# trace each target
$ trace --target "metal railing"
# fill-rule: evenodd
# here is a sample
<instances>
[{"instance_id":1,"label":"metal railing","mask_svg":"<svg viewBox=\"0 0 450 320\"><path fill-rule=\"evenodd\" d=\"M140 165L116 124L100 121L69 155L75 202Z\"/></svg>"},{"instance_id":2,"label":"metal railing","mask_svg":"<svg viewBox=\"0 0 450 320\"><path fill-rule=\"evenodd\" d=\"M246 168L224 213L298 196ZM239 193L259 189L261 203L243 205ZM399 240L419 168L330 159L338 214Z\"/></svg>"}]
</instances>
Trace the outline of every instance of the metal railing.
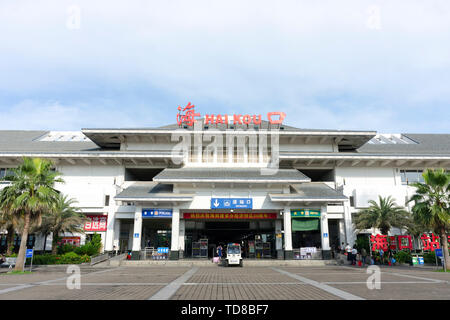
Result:
<instances>
[{"instance_id":1,"label":"metal railing","mask_svg":"<svg viewBox=\"0 0 450 320\"><path fill-rule=\"evenodd\" d=\"M98 263L108 260L110 257L109 253L103 253L105 254L96 255L98 256L91 257L91 261L90 264L91 266Z\"/></svg>"},{"instance_id":2,"label":"metal railing","mask_svg":"<svg viewBox=\"0 0 450 320\"><path fill-rule=\"evenodd\" d=\"M147 247L140 251L140 260L168 260L169 258L170 250L166 253L160 253L157 248L149 247Z\"/></svg>"}]
</instances>

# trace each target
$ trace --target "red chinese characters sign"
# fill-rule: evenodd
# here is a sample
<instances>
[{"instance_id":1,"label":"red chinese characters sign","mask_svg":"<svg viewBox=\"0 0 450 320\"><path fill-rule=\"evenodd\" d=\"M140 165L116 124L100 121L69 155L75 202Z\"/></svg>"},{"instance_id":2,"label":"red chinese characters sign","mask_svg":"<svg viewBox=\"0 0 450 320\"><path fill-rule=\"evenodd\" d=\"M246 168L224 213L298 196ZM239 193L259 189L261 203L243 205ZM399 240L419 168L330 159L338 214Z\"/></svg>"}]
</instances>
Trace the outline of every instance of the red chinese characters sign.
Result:
<instances>
[{"instance_id":1,"label":"red chinese characters sign","mask_svg":"<svg viewBox=\"0 0 450 320\"><path fill-rule=\"evenodd\" d=\"M85 221L84 230L87 231L102 232L106 231L107 227L107 216L94 215L90 215L86 217L89 219L86 223Z\"/></svg>"},{"instance_id":2,"label":"red chinese characters sign","mask_svg":"<svg viewBox=\"0 0 450 320\"><path fill-rule=\"evenodd\" d=\"M388 249L395 250L400 250L407 249L411 250L413 249L411 236L407 235L391 236L382 235L378 234L379 235L371 235L370 240L372 245L371 249L372 251L379 250L387 251Z\"/></svg>"},{"instance_id":3,"label":"red chinese characters sign","mask_svg":"<svg viewBox=\"0 0 450 320\"><path fill-rule=\"evenodd\" d=\"M276 213L184 213L184 219L227 219L225 220L233 219L244 219L242 220L251 219L276 219L277 215Z\"/></svg>"},{"instance_id":4,"label":"red chinese characters sign","mask_svg":"<svg viewBox=\"0 0 450 320\"><path fill-rule=\"evenodd\" d=\"M421 235L420 239L422 240L422 244L423 250L429 250L433 251L436 249L440 249L439 237L433 234L432 233L430 238L430 235L425 233Z\"/></svg>"},{"instance_id":5,"label":"red chinese characters sign","mask_svg":"<svg viewBox=\"0 0 450 320\"><path fill-rule=\"evenodd\" d=\"M227 124L231 122L231 120L234 125L239 124L249 125L252 124L256 125L260 125L262 121L261 115L233 114L231 119L228 114L223 115L219 114L205 114L204 124ZM201 113L196 113L194 109L196 105L192 105L190 102L184 107L178 106L177 123L179 126L184 123L189 126L193 126L196 121L197 123L197 117L201 117ZM267 119L270 124L282 124L287 114L283 112L268 112L267 115Z\"/></svg>"}]
</instances>

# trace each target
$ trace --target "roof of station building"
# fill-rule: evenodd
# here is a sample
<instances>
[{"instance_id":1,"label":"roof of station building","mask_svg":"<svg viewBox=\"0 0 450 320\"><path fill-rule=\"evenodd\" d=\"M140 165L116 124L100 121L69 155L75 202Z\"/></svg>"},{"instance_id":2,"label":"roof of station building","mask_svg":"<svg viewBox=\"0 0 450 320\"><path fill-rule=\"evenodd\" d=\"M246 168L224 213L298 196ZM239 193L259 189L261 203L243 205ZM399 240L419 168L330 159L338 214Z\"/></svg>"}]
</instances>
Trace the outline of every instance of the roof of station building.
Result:
<instances>
[{"instance_id":1,"label":"roof of station building","mask_svg":"<svg viewBox=\"0 0 450 320\"><path fill-rule=\"evenodd\" d=\"M90 154L99 155L111 153L111 156L125 154L137 154L145 152L143 151L120 151L117 146L115 148L111 147L100 146L92 141L89 136L80 131L46 131L32 130L28 131L24 130L0 130L0 155L17 154L22 154L32 156L36 154ZM450 154L450 134L416 134L404 133L406 134L388 135L375 135L357 149L346 152L339 152L327 153L331 156L349 156L353 155L358 156L408 155L415 156L443 156L448 157ZM332 131L313 129L295 129L301 132L316 132L337 134L343 132L351 134L351 131ZM309 153L292 151L294 152L283 152L280 154L287 157L297 155L304 155ZM166 156L163 151L146 152L150 155L152 154ZM319 156L323 153L310 153ZM139 131L141 129L125 129Z\"/></svg>"},{"instance_id":2,"label":"roof of station building","mask_svg":"<svg viewBox=\"0 0 450 320\"><path fill-rule=\"evenodd\" d=\"M153 178L153 181L165 183L295 183L310 182L311 179L295 169L282 169L267 171L257 168L188 168L173 169L169 168L165 169Z\"/></svg>"}]
</instances>

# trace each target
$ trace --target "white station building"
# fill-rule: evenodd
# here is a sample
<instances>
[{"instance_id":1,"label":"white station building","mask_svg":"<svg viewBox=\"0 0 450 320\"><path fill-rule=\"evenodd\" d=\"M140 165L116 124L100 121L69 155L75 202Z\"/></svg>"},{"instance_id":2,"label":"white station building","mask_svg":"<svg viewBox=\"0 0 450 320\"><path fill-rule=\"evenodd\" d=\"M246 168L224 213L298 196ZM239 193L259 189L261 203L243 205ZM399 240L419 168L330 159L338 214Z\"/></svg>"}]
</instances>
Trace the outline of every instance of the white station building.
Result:
<instances>
[{"instance_id":1,"label":"white station building","mask_svg":"<svg viewBox=\"0 0 450 320\"><path fill-rule=\"evenodd\" d=\"M244 258L301 259L330 259L332 248L343 242L353 245L357 237L352 222L352 214L380 196L393 196L399 206L407 206L406 201L414 192L408 184L420 180L424 168L450 168L450 134L378 134L374 131L308 130L262 121L260 125L209 124L199 119L193 127L178 124L155 128L117 129L83 129L77 132L43 131L0 131L0 176L4 176L7 170L17 166L24 157L39 157L53 161L56 170L62 173L65 184L57 184L57 189L77 201L80 208L92 220L83 235L67 235L66 241L83 243L91 233L101 233L104 251L132 251L132 259L142 259L145 248L165 248L170 259L209 258L214 254L216 246L234 242L242 243ZM31 236L29 245L38 250L51 249L51 237ZM180 135L190 142L187 148L179 148ZM267 170L269 160L279 169ZM230 146L226 141L238 141ZM5 235L0 244L5 246ZM217 144L210 146L212 140Z\"/></svg>"}]
</instances>

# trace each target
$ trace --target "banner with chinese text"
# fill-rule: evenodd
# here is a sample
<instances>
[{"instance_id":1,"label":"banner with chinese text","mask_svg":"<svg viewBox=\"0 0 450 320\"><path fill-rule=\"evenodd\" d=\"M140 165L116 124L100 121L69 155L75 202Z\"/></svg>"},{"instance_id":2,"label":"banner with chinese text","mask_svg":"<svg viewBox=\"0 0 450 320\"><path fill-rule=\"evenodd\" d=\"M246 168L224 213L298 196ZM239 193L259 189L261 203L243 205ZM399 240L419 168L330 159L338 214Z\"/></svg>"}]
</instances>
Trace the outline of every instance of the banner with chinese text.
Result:
<instances>
[{"instance_id":1,"label":"banner with chinese text","mask_svg":"<svg viewBox=\"0 0 450 320\"><path fill-rule=\"evenodd\" d=\"M277 213L184 213L184 219L277 219Z\"/></svg>"},{"instance_id":2,"label":"banner with chinese text","mask_svg":"<svg viewBox=\"0 0 450 320\"><path fill-rule=\"evenodd\" d=\"M89 219L86 223L85 221L84 230L86 231L103 232L107 230L107 217L105 214L104 216L98 215L87 215L89 216L85 216Z\"/></svg>"}]
</instances>

